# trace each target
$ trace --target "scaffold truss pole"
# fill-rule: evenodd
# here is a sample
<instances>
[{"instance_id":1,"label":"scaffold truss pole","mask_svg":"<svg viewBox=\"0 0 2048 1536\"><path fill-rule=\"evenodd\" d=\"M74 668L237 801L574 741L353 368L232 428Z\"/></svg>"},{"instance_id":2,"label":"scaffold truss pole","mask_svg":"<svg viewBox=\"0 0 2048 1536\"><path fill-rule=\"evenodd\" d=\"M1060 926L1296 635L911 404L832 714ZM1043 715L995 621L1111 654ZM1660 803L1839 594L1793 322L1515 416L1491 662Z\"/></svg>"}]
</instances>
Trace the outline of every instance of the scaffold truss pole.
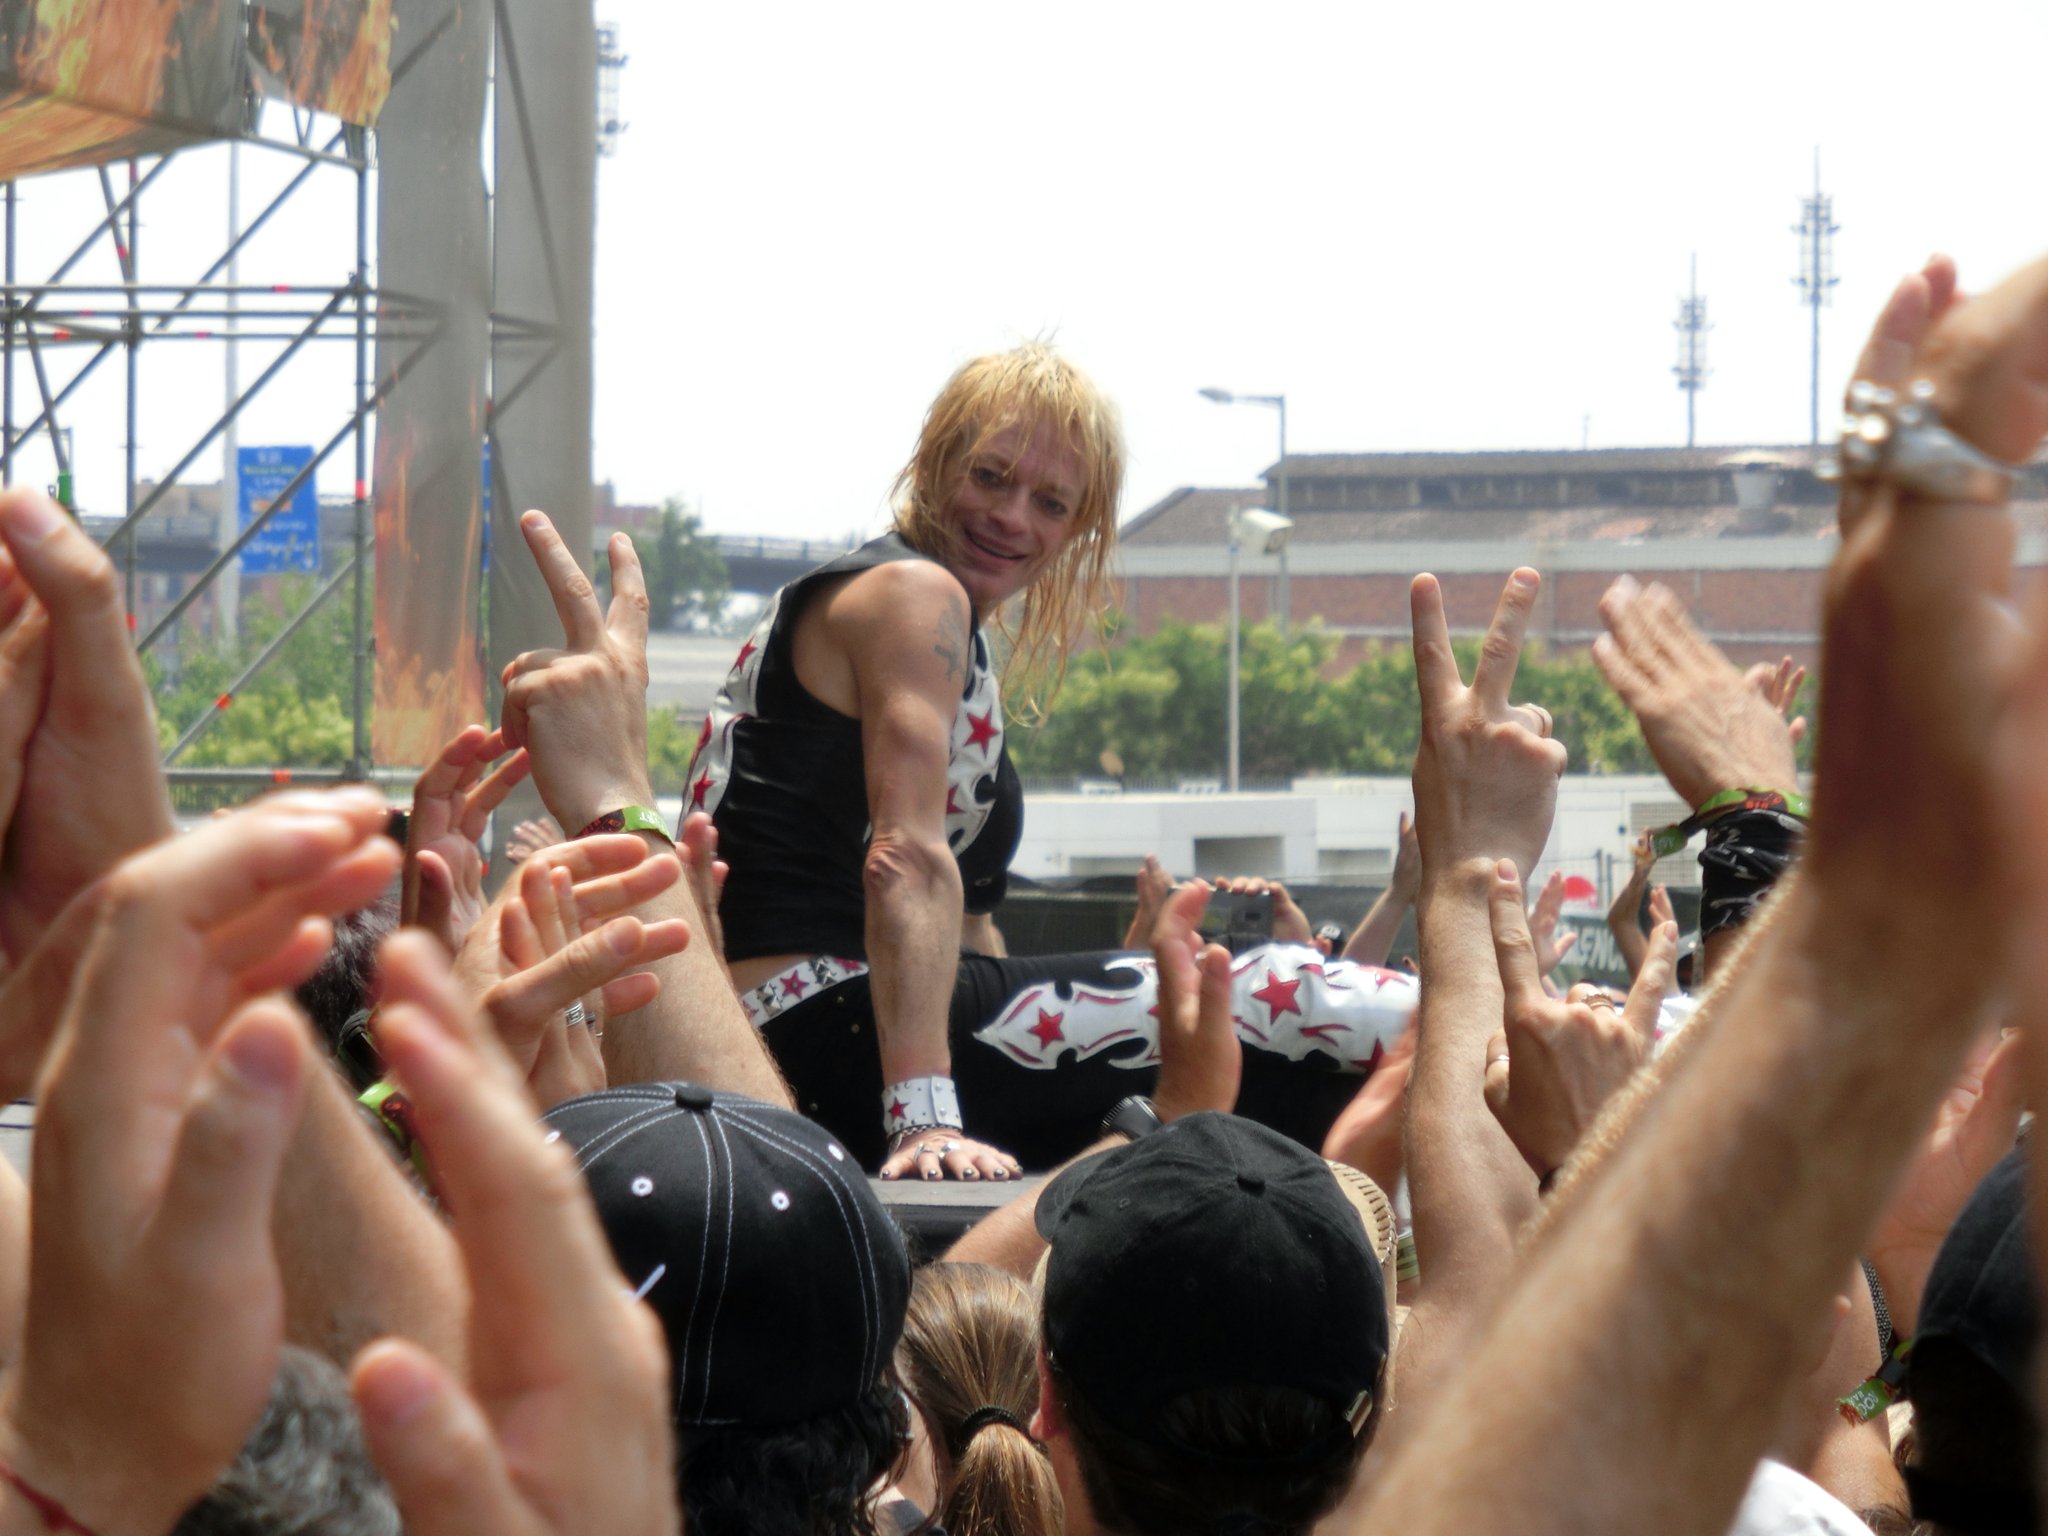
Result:
<instances>
[{"instance_id":1,"label":"scaffold truss pole","mask_svg":"<svg viewBox=\"0 0 2048 1536\"><path fill-rule=\"evenodd\" d=\"M368 420L370 401L368 326L369 264L369 154L367 130L358 129L354 140L356 175L355 359L356 363L352 523L353 553L352 720L351 778L367 778L370 765L368 683L369 650L368 635Z\"/></svg>"}]
</instances>

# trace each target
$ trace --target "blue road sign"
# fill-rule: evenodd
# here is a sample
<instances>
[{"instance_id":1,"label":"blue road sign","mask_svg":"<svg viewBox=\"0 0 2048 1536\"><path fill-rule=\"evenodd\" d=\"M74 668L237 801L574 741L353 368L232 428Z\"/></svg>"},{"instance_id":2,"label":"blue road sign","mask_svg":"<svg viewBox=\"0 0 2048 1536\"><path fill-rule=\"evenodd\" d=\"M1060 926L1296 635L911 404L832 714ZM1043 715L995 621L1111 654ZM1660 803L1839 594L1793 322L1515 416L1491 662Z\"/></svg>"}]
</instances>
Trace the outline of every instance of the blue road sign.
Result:
<instances>
[{"instance_id":1,"label":"blue road sign","mask_svg":"<svg viewBox=\"0 0 2048 1536\"><path fill-rule=\"evenodd\" d=\"M241 569L246 576L292 572L318 572L320 568L318 507L313 475L306 476L288 501L274 512L240 554ZM314 455L308 446L246 447L238 449L238 525L245 531L257 515L272 503Z\"/></svg>"}]
</instances>

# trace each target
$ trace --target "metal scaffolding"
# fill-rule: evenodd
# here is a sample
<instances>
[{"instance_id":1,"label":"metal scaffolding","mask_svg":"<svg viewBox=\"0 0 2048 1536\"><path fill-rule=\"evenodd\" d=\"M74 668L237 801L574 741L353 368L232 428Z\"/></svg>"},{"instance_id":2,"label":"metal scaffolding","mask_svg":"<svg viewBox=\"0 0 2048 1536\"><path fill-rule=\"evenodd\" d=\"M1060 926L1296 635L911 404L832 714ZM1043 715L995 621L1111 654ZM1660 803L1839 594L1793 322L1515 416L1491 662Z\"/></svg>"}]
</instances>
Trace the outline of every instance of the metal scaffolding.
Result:
<instances>
[{"instance_id":1,"label":"metal scaffolding","mask_svg":"<svg viewBox=\"0 0 2048 1536\"><path fill-rule=\"evenodd\" d=\"M279 191L236 230L195 282L146 282L139 244L144 198L174 160L214 146L207 145L56 175L97 178L104 210L46 276L24 282L18 269L19 199L15 182L4 184L4 287L0 287L0 482L13 484L22 447L41 434L56 458L59 497L71 506L72 461L64 414L80 387L118 350L125 360L124 491L120 521L100 539L122 574L126 608L142 654L158 646L324 464L346 449L353 454L351 554L285 623L281 632L164 754L168 768L344 582L353 585L351 751L339 778L370 778L368 673L372 652L369 628L371 430L379 405L439 336L436 306L414 296L377 288L373 280L370 186L376 162L375 133L250 93L239 146L303 162ZM335 405L333 429L305 463L146 630L138 624L143 525L187 473L308 347L320 343L354 346L354 389ZM244 343L283 344L247 387L230 387L225 409L145 493L138 466L141 349L180 342L235 346ZM248 243L319 176L352 178L354 215L352 254L347 278L339 284L231 281ZM76 281L74 270L107 239L112 239L118 282ZM372 377L371 344L379 335L411 345L388 377ZM17 364L25 353L36 413L24 424L17 419ZM116 178L124 166L126 185L117 197ZM394 79L403 75L409 59L395 64Z\"/></svg>"}]
</instances>

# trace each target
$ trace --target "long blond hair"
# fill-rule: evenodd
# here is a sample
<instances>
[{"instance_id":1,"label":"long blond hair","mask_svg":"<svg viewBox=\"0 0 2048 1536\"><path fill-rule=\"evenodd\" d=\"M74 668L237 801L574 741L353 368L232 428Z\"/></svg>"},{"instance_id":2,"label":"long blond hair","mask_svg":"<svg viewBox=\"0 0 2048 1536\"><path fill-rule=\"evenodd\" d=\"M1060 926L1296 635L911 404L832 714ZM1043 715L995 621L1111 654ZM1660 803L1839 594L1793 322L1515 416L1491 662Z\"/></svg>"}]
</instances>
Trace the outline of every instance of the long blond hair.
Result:
<instances>
[{"instance_id":1,"label":"long blond hair","mask_svg":"<svg viewBox=\"0 0 2048 1536\"><path fill-rule=\"evenodd\" d=\"M1051 1463L1026 1433L1006 1423L992 1423L962 1441L964 1422L980 1408L999 1408L1028 1425L1038 1401L1038 1311L1029 1290L1014 1276L988 1265L934 1263L917 1270L897 1360L900 1378L926 1418L939 1477L941 1523L952 1536L1042 1536L1063 1528L1063 1504Z\"/></svg>"},{"instance_id":2,"label":"long blond hair","mask_svg":"<svg viewBox=\"0 0 2048 1536\"><path fill-rule=\"evenodd\" d=\"M913 455L900 474L892 496L895 529L913 548L946 564L957 554L957 532L945 515L978 454L1009 428L1022 428L1020 447L1048 431L1080 460L1085 471L1078 505L1070 511L1075 527L1058 555L1014 604L986 619L1002 640L1004 685L1013 717L1033 723L1047 711L1064 676L1071 649L1085 627L1098 626L1109 608L1117 515L1126 453L1117 409L1082 372L1044 342L1031 342L1012 350L971 360L953 375L927 412Z\"/></svg>"}]
</instances>

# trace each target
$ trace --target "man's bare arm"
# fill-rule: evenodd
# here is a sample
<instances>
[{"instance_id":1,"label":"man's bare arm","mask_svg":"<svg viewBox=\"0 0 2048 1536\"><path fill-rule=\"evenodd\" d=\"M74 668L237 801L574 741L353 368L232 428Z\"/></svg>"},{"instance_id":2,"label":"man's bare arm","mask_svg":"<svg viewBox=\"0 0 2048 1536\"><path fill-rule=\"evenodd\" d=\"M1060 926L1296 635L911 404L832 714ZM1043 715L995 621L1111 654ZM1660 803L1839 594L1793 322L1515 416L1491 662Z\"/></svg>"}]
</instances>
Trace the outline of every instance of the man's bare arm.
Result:
<instances>
[{"instance_id":1,"label":"man's bare arm","mask_svg":"<svg viewBox=\"0 0 2048 1536\"><path fill-rule=\"evenodd\" d=\"M2035 768L2048 743L2048 609L2015 623L2009 603L2011 524L1998 508L1941 502L1880 482L1846 487L1842 550L1827 581L1818 801L1803 866L1686 1034L1707 1026L1656 1101L1531 1250L1528 1268L1376 1489L1358 1530L1722 1532L1775 1428L1841 1278L1976 1032L2009 984L2017 931L2048 928L2048 803ZM1929 378L1950 427L2000 459L2026 460L2048 425L2048 263L2035 265L1990 295L1953 309L1954 266L1940 257L1899 286L1858 375L1890 389ZM1929 976L1919 957L1932 944L1972 955L1966 976ZM1914 882L1892 879L1900 845L1921 851ZM1503 1391L1509 1381L1541 1381L1541 1392Z\"/></svg>"},{"instance_id":2,"label":"man's bare arm","mask_svg":"<svg viewBox=\"0 0 2048 1536\"><path fill-rule=\"evenodd\" d=\"M1504 998L1495 961L1488 903L1495 866L1504 858L1526 873L1548 837L1564 750L1547 738L1548 715L1507 702L1524 628L1539 585L1536 572L1518 570L1503 593L1472 684L1464 685L1451 651L1440 591L1433 577L1417 577L1411 596L1423 727L1414 780L1422 867L1418 920L1422 980L1405 1149L1423 1291L1401 1337L1403 1410L1426 1397L1444 1366L1457 1357L1466 1328L1507 1282L1517 1234L1535 1205L1535 1179L1484 1103L1487 1042L1501 1026Z\"/></svg>"},{"instance_id":3,"label":"man's bare arm","mask_svg":"<svg viewBox=\"0 0 2048 1536\"><path fill-rule=\"evenodd\" d=\"M654 804L645 746L646 586L629 538L617 534L610 543L614 596L609 614L600 610L588 579L543 513L527 512L521 527L553 597L566 634L562 651L525 655L508 666L502 729L507 746L528 748L533 780L550 814L571 836L601 815L631 804ZM656 1001L608 1026L602 1048L610 1082L686 1079L791 1107L790 1092L737 1001L721 956L700 940L707 926L685 881L647 901L638 914L648 924L681 917L696 937L688 947L647 967L662 983ZM667 841L642 832L651 849L668 852Z\"/></svg>"}]
</instances>

